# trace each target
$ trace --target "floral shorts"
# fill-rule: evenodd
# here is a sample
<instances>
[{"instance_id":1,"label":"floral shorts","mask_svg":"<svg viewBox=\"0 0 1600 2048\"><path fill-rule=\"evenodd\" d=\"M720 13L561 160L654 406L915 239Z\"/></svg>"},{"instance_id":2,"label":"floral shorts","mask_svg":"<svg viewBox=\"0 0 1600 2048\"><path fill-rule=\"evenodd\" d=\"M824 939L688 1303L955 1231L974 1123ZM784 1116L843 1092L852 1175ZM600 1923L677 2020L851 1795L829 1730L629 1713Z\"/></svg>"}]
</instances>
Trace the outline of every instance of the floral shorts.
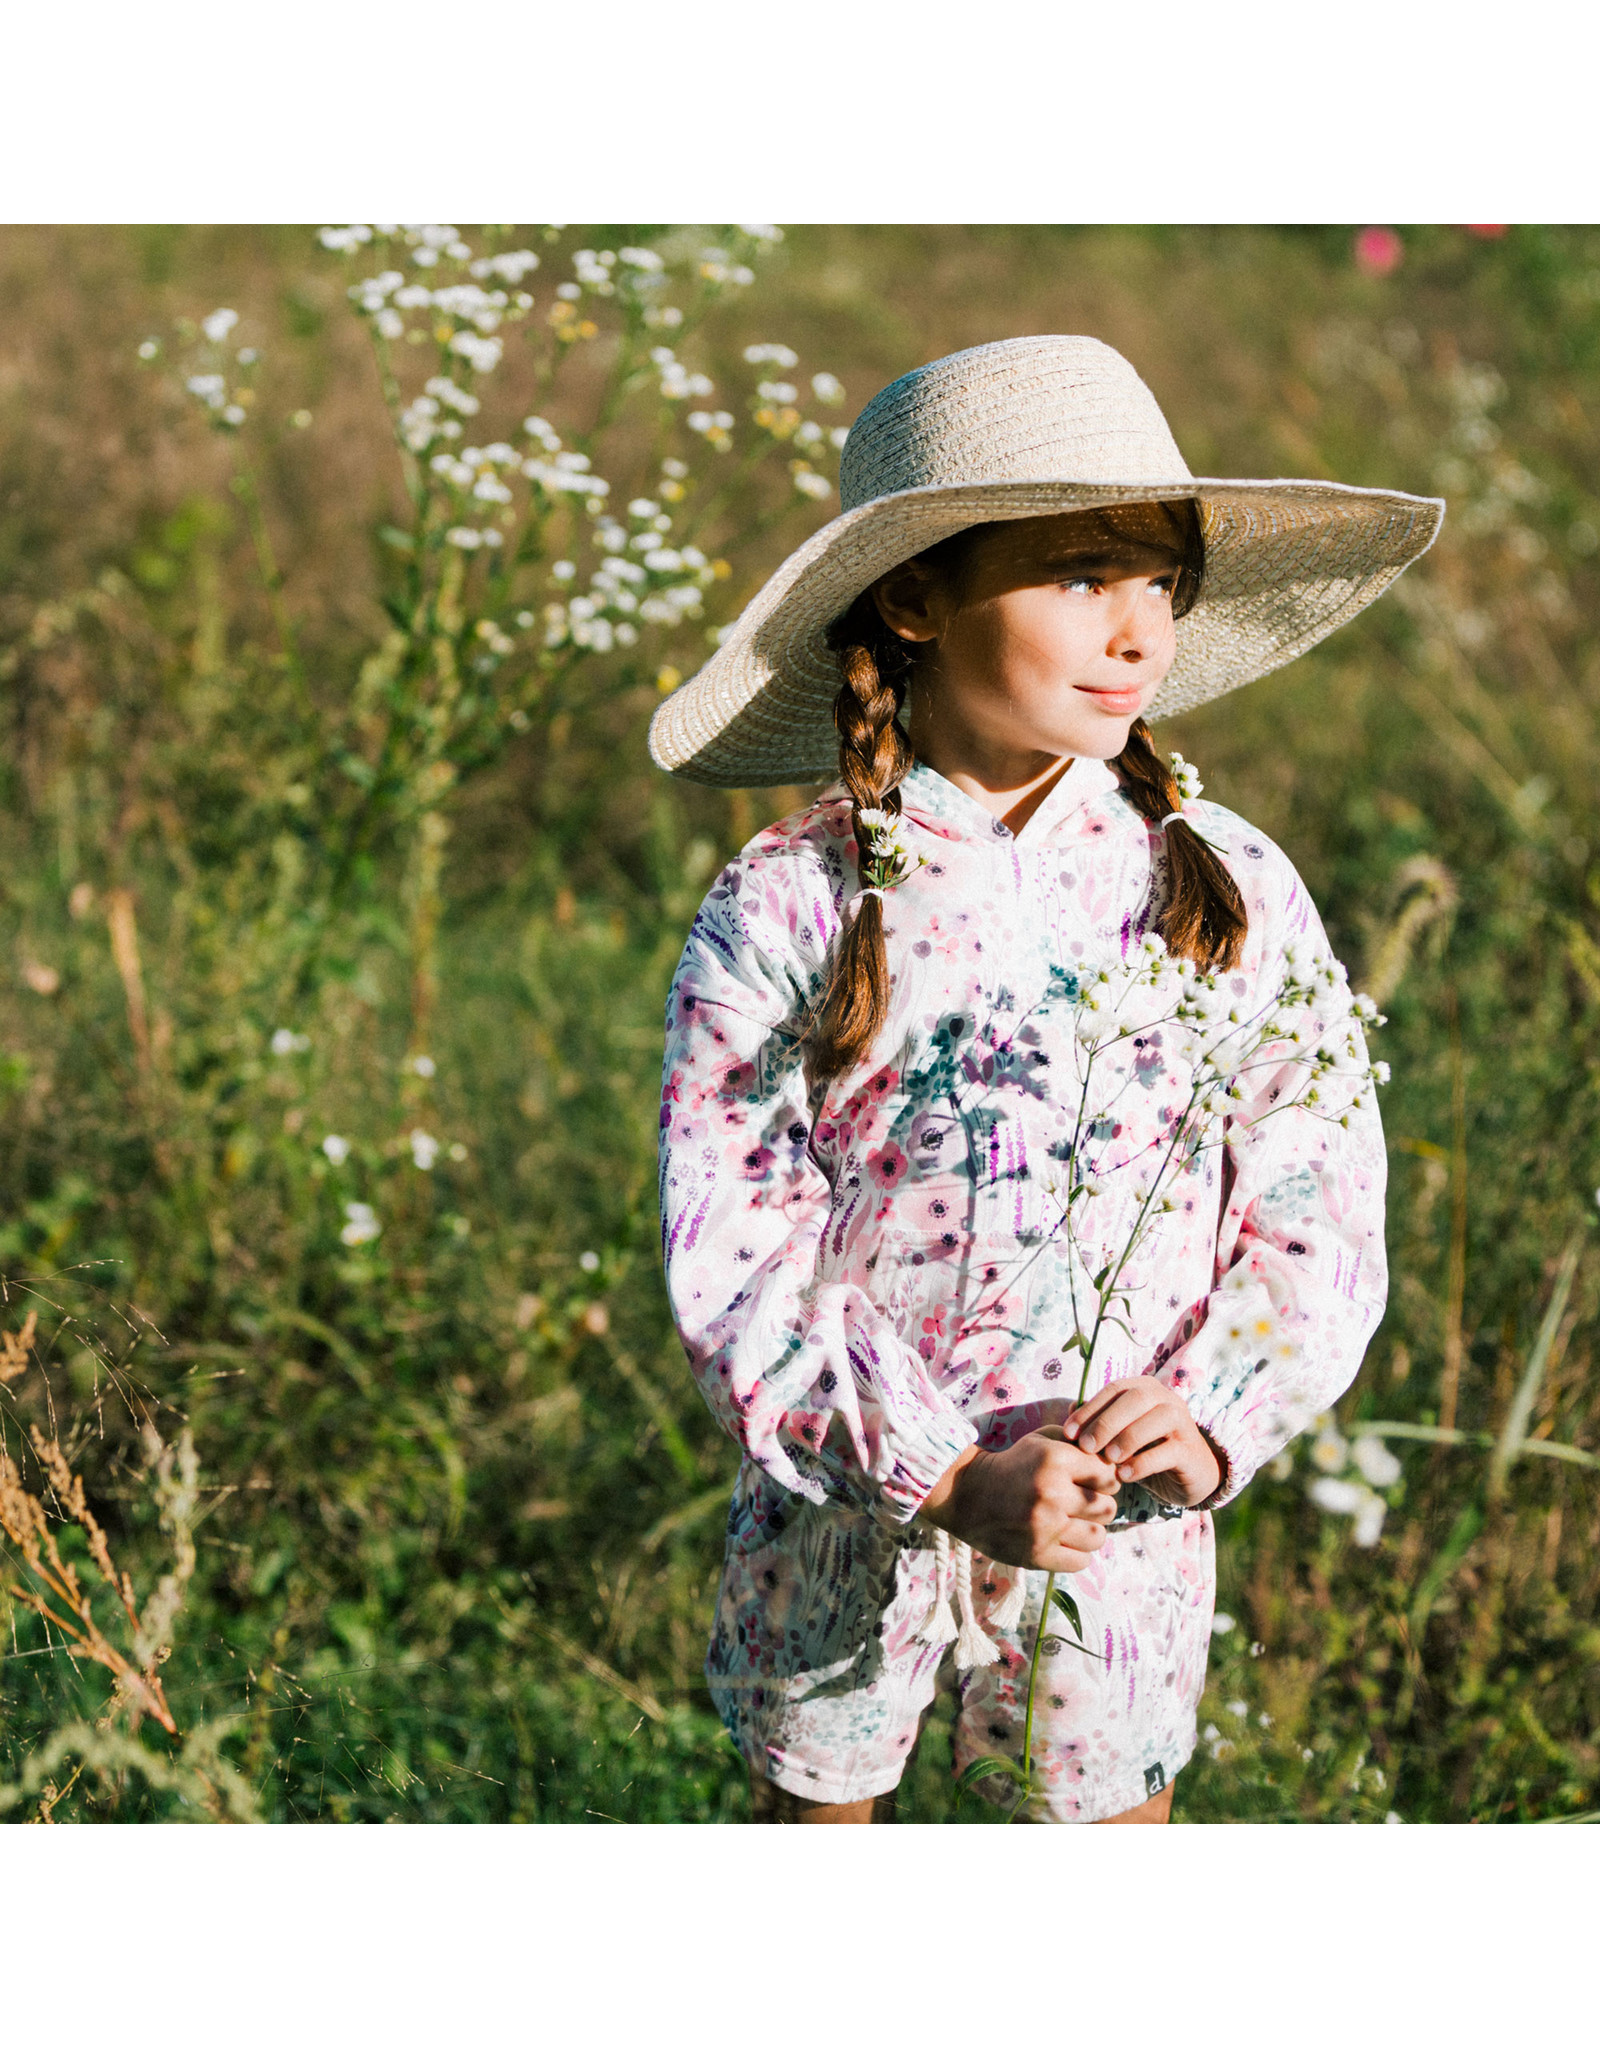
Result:
<instances>
[{"instance_id":1,"label":"floral shorts","mask_svg":"<svg viewBox=\"0 0 1600 2048\"><path fill-rule=\"evenodd\" d=\"M847 1507L802 1502L746 1467L730 1513L728 1548L707 1670L718 1711L752 1768L800 1797L839 1804L881 1795L899 1783L948 1647L923 1642L936 1594L936 1559L921 1530L892 1528ZM1114 1530L1084 1570L1061 1578L1083 1621L1082 1648L1063 1614L1054 1614L1040 1667L1033 1729L1043 1820L1092 1823L1127 1811L1165 1788L1194 1749L1215 1592L1212 1517L1198 1513ZM1018 1572L973 1558L973 1612L1000 1654L998 1662L960 1674L954 1762L958 1771L985 1754L1020 1759L1029 1665L1047 1575L1028 1572L1023 1618L1012 1630L991 1622ZM980 1780L977 1789L1003 1803L1010 1795L999 1774Z\"/></svg>"}]
</instances>

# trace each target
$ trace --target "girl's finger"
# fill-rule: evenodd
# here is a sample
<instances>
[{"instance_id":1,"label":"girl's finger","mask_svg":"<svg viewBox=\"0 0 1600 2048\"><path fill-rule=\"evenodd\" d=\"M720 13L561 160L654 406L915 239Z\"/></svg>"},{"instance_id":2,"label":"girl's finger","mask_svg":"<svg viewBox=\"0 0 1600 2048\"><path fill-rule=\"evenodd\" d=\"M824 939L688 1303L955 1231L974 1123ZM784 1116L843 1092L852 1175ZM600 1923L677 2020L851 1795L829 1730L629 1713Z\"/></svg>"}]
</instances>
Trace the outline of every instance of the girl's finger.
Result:
<instances>
[{"instance_id":1,"label":"girl's finger","mask_svg":"<svg viewBox=\"0 0 1600 2048\"><path fill-rule=\"evenodd\" d=\"M1153 1407L1120 1427L1116 1435L1107 1442L1100 1453L1117 1470L1119 1478L1123 1476L1121 1467L1133 1456L1172 1435L1172 1418L1164 1407Z\"/></svg>"},{"instance_id":2,"label":"girl's finger","mask_svg":"<svg viewBox=\"0 0 1600 2048\"><path fill-rule=\"evenodd\" d=\"M1096 1443L1105 1440L1107 1418L1115 1412L1127 1398L1125 1390L1111 1388L1095 1399L1093 1412L1081 1411L1072 1417L1063 1426L1069 1440L1084 1450L1093 1450Z\"/></svg>"},{"instance_id":3,"label":"girl's finger","mask_svg":"<svg viewBox=\"0 0 1600 2048\"><path fill-rule=\"evenodd\" d=\"M1097 1525L1075 1519L1062 1526L1053 1545L1041 1558L1038 1567L1048 1570L1076 1570L1081 1568L1106 1542L1106 1532Z\"/></svg>"},{"instance_id":4,"label":"girl's finger","mask_svg":"<svg viewBox=\"0 0 1600 2048\"><path fill-rule=\"evenodd\" d=\"M1128 1426L1156 1404L1142 1390L1130 1387L1120 1390L1101 1412L1083 1427L1077 1440L1080 1449L1104 1455L1104 1448Z\"/></svg>"},{"instance_id":5,"label":"girl's finger","mask_svg":"<svg viewBox=\"0 0 1600 2048\"><path fill-rule=\"evenodd\" d=\"M1061 1427L1068 1440L1075 1440L1085 1424L1094 1419L1126 1387L1124 1382L1113 1382L1099 1390L1076 1408Z\"/></svg>"},{"instance_id":6,"label":"girl's finger","mask_svg":"<svg viewBox=\"0 0 1600 2048\"><path fill-rule=\"evenodd\" d=\"M1181 1470L1183 1462L1181 1442L1175 1437L1169 1436L1130 1459L1118 1468L1120 1478L1130 1482L1141 1481L1154 1474Z\"/></svg>"}]
</instances>

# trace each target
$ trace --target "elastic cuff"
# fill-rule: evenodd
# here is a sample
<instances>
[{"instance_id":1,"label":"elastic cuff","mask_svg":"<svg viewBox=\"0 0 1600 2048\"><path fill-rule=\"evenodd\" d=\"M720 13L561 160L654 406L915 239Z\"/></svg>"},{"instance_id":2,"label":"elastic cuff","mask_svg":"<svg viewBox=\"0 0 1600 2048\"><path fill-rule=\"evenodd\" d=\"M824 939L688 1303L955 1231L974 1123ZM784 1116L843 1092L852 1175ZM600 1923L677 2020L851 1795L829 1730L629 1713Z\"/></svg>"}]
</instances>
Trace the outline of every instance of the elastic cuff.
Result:
<instances>
[{"instance_id":1,"label":"elastic cuff","mask_svg":"<svg viewBox=\"0 0 1600 2048\"><path fill-rule=\"evenodd\" d=\"M1235 1463L1225 1447L1207 1427L1197 1423L1196 1427L1218 1462L1220 1477L1218 1485L1206 1499L1196 1505L1192 1512L1206 1511L1227 1503L1243 1487L1234 1485Z\"/></svg>"},{"instance_id":2,"label":"elastic cuff","mask_svg":"<svg viewBox=\"0 0 1600 2048\"><path fill-rule=\"evenodd\" d=\"M914 1520L925 1498L959 1455L978 1440L978 1430L965 1418L951 1410L942 1427L932 1419L925 1433L913 1442L902 1439L896 1442L891 1474L879 1490L880 1513L892 1523L903 1525Z\"/></svg>"}]
</instances>

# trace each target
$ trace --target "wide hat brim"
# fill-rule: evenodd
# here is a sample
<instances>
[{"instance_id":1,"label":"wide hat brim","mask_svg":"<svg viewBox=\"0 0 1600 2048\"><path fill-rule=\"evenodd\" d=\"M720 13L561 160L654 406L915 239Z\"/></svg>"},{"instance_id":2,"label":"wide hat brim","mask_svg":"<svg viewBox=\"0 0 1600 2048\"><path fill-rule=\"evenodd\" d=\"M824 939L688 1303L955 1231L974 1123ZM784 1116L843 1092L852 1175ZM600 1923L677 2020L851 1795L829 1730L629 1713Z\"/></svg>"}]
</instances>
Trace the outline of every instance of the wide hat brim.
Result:
<instances>
[{"instance_id":1,"label":"wide hat brim","mask_svg":"<svg viewBox=\"0 0 1600 2048\"><path fill-rule=\"evenodd\" d=\"M1179 498L1197 500L1206 547L1200 600L1177 624L1177 658L1146 715L1154 720L1191 709L1289 663L1372 603L1435 540L1444 512L1443 500L1313 480L1227 480L1183 476L1169 482L996 481L906 489L842 512L791 555L748 603L712 659L660 706L650 726L649 747L656 764L685 780L730 789L829 779L838 773L838 739L830 713L841 678L838 659L823 641L827 626L879 577L933 544L976 523Z\"/></svg>"}]
</instances>

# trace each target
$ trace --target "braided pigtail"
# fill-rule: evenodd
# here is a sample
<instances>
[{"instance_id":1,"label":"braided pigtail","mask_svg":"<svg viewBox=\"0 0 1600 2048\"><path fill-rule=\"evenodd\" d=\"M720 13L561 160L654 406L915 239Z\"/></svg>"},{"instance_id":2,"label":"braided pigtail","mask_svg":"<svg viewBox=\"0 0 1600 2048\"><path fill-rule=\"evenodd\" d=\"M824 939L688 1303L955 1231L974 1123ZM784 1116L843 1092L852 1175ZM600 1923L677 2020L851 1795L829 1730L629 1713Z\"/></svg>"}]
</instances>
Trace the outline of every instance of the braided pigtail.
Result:
<instances>
[{"instance_id":1,"label":"braided pigtail","mask_svg":"<svg viewBox=\"0 0 1600 2048\"><path fill-rule=\"evenodd\" d=\"M845 679L834 701L834 722L840 736L840 772L852 798L852 825L861 864L872 836L861 813L875 810L898 816L901 806L898 786L914 763L910 745L897 721L914 657L885 627L869 594L858 601L830 632L830 641L840 655ZM808 1036L805 1067L813 1088L855 1066L869 1051L888 1014L889 984L881 896L867 893L857 900L839 941L828 989Z\"/></svg>"},{"instance_id":2,"label":"braided pigtail","mask_svg":"<svg viewBox=\"0 0 1600 2048\"><path fill-rule=\"evenodd\" d=\"M1167 871L1167 898L1156 925L1169 950L1208 970L1233 967L1240 957L1249 922L1242 897L1225 863L1185 820L1170 817L1179 810L1184 798L1172 769L1156 749L1149 726L1141 718L1133 723L1124 750L1111 764L1119 774L1127 798L1149 823L1162 829Z\"/></svg>"}]
</instances>

